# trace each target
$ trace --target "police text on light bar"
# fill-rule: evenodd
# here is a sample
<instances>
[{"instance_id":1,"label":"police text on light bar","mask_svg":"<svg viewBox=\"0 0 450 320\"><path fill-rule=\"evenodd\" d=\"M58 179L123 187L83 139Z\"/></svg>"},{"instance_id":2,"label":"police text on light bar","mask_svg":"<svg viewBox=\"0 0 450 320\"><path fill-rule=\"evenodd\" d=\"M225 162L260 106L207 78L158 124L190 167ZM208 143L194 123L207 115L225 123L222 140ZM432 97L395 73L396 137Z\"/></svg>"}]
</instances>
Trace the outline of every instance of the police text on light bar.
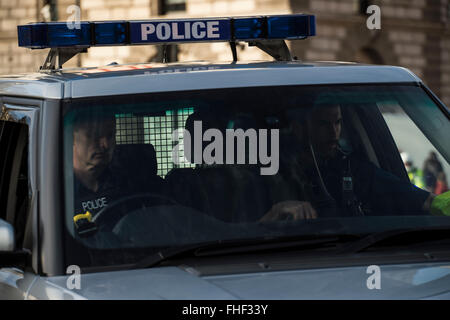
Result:
<instances>
[{"instance_id":1,"label":"police text on light bar","mask_svg":"<svg viewBox=\"0 0 450 320\"><path fill-rule=\"evenodd\" d=\"M166 41L170 39L174 40L205 39L219 39L221 35L219 32L219 21L207 21L206 23L201 21L197 21L195 22L185 22L181 24L185 27L183 31L178 31L182 28L179 28L180 23L176 22L168 23L164 22L156 23L145 23L141 24L141 41L148 41L148 38L152 36L156 36L155 41Z\"/></svg>"}]
</instances>

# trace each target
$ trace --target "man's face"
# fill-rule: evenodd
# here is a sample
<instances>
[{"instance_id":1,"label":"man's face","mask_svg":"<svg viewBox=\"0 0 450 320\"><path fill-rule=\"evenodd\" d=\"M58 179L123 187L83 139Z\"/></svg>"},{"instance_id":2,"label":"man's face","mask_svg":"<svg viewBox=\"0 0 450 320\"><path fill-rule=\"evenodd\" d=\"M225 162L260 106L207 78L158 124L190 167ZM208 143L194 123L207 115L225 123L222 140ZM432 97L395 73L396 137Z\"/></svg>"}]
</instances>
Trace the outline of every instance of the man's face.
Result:
<instances>
[{"instance_id":1,"label":"man's face","mask_svg":"<svg viewBox=\"0 0 450 320\"><path fill-rule=\"evenodd\" d=\"M334 106L330 106L318 107L314 112L312 116L311 139L314 149L318 155L325 158L334 156L336 152L339 138L340 138L342 126L342 119L341 110L339 104Z\"/></svg>"},{"instance_id":2,"label":"man's face","mask_svg":"<svg viewBox=\"0 0 450 320\"><path fill-rule=\"evenodd\" d=\"M73 161L74 169L78 171L91 172L99 172L105 168L111 161L115 146L115 119L103 119L101 120L92 120L79 124L74 128Z\"/></svg>"}]
</instances>

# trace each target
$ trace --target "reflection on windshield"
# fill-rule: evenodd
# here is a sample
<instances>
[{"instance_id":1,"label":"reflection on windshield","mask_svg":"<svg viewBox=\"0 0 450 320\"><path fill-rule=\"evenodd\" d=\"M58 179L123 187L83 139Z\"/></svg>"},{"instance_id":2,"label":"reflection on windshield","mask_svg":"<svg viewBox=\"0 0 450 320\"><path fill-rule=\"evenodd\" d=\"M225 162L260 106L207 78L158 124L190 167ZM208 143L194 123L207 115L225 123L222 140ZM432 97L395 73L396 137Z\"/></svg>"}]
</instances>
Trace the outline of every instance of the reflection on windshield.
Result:
<instances>
[{"instance_id":1,"label":"reflection on windshield","mask_svg":"<svg viewBox=\"0 0 450 320\"><path fill-rule=\"evenodd\" d=\"M406 99L402 97L411 93L425 95L418 87L379 87L306 88L290 87L233 89L164 95L153 95L131 104L126 98L73 102L65 118L66 208L68 231L79 241L91 248L139 248L166 247L223 239L272 236L300 232L296 226L332 219L359 219L372 216L429 216L434 196L432 190L415 186L410 180L396 143L386 123L386 111L381 106L394 100L397 109L388 112L401 112ZM437 145L434 152L442 157L444 170L448 170L448 160L442 156L450 152ZM450 132L447 121L434 135ZM409 99L408 115L416 108ZM364 232L350 227L349 233ZM380 231L387 226L379 224Z\"/></svg>"}]
</instances>

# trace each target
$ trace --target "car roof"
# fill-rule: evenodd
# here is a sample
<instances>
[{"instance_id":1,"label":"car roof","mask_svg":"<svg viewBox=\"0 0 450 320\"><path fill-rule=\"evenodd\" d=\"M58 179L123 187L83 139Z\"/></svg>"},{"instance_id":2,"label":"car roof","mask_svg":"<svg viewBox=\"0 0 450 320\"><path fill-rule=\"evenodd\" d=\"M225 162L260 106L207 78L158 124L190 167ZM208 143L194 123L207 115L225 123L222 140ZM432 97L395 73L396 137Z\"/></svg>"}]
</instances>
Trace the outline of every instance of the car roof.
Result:
<instances>
[{"instance_id":1,"label":"car roof","mask_svg":"<svg viewBox=\"0 0 450 320\"><path fill-rule=\"evenodd\" d=\"M407 69L401 67L359 64L347 62L302 62L298 61L280 62L255 61L251 62L220 63L202 62L164 64L160 63L134 64L124 65L112 64L104 67L88 68L65 69L27 74L7 76L0 76L0 95L8 95L52 99L89 97L175 91L214 89L223 88L286 85L364 84L397 83L416 83L421 81L417 76Z\"/></svg>"}]
</instances>

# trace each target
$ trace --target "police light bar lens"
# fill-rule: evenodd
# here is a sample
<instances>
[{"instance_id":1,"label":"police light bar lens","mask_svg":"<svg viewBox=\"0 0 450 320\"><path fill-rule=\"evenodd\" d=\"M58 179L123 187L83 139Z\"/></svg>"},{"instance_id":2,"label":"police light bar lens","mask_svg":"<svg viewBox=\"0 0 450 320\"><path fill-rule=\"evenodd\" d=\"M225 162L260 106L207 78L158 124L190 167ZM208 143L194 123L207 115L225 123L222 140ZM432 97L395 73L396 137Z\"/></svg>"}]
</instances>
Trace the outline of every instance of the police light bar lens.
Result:
<instances>
[{"instance_id":1,"label":"police light bar lens","mask_svg":"<svg viewBox=\"0 0 450 320\"><path fill-rule=\"evenodd\" d=\"M23 46L33 48L71 47L74 46L91 46L90 33L90 24L87 22L82 22L77 26L73 24L73 29L70 29L66 23L57 22L55 23L41 23L22 26L18 26L19 46Z\"/></svg>"},{"instance_id":2,"label":"police light bar lens","mask_svg":"<svg viewBox=\"0 0 450 320\"><path fill-rule=\"evenodd\" d=\"M315 35L315 17L311 15L283 15L279 16L244 17L240 18L221 18L135 21L85 22L71 25L64 22L37 23L18 26L19 46L35 49L40 48L46 48L80 46L86 47L95 46L105 46L162 43L195 42L227 41L269 39L299 39Z\"/></svg>"},{"instance_id":3,"label":"police light bar lens","mask_svg":"<svg viewBox=\"0 0 450 320\"><path fill-rule=\"evenodd\" d=\"M234 20L234 39L239 40L248 40L263 39L266 37L265 30L265 18L241 18Z\"/></svg>"},{"instance_id":4,"label":"police light bar lens","mask_svg":"<svg viewBox=\"0 0 450 320\"><path fill-rule=\"evenodd\" d=\"M275 16L267 18L267 38L272 39L299 39L315 35L315 17L308 15L293 15L291 16Z\"/></svg>"},{"instance_id":5,"label":"police light bar lens","mask_svg":"<svg viewBox=\"0 0 450 320\"><path fill-rule=\"evenodd\" d=\"M95 22L94 25L95 34L94 39L95 39L94 43L100 45L109 45L126 44L127 36L127 22Z\"/></svg>"}]
</instances>

